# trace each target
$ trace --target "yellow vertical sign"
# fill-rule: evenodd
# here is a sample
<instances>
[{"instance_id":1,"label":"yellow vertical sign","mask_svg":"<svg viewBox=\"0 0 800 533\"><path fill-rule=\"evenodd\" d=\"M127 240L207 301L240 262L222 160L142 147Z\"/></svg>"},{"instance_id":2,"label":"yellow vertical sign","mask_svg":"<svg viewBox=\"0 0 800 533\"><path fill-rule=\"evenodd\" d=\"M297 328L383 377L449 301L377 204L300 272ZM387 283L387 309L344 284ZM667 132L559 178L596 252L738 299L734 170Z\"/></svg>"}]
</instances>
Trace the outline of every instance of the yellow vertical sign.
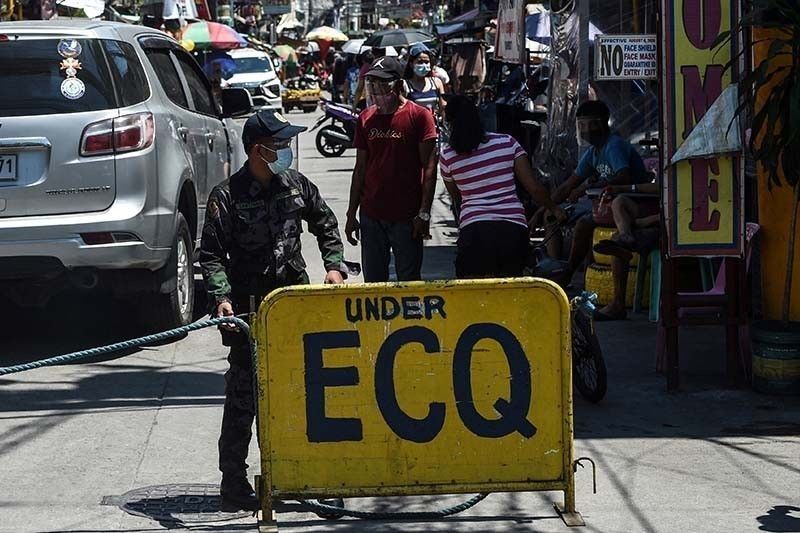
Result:
<instances>
[{"instance_id":1,"label":"yellow vertical sign","mask_svg":"<svg viewBox=\"0 0 800 533\"><path fill-rule=\"evenodd\" d=\"M724 69L734 53L736 40L725 49L712 47L719 35L731 29L738 15L737 0L687 0L680 2L665 1L661 4L664 14L662 80L665 92L663 113L665 130L666 161L670 158L726 87L733 82L732 69ZM742 206L741 167L737 157L720 157L682 161L671 167L666 177L665 215L668 225L670 255L742 255Z\"/></svg>"}]
</instances>

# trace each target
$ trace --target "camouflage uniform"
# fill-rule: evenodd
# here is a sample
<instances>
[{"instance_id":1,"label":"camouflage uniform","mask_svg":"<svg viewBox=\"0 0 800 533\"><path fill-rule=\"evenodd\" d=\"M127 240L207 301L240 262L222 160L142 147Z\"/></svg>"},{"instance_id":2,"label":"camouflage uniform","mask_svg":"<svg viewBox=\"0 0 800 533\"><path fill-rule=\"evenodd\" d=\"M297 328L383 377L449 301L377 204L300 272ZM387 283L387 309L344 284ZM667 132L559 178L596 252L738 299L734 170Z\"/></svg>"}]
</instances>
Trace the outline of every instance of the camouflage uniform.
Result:
<instances>
[{"instance_id":1,"label":"camouflage uniform","mask_svg":"<svg viewBox=\"0 0 800 533\"><path fill-rule=\"evenodd\" d=\"M321 197L317 187L299 172L288 170L273 177L267 186L263 186L251 175L246 165L241 170L219 185L211 192L208 202L200 252L200 262L214 314L219 303L231 302L236 315L248 312L251 294L259 303L271 290L288 285L307 284L309 280L301 252L301 220L307 221L309 231L316 236L326 270L346 272L343 262L343 246L338 230L336 217ZM223 344L231 348L228 358L231 367L226 374L226 394L219 448L219 467L224 476L244 476L247 468L246 459L251 438L255 407L252 384L253 372L248 342L243 333L222 331Z\"/></svg>"}]
</instances>

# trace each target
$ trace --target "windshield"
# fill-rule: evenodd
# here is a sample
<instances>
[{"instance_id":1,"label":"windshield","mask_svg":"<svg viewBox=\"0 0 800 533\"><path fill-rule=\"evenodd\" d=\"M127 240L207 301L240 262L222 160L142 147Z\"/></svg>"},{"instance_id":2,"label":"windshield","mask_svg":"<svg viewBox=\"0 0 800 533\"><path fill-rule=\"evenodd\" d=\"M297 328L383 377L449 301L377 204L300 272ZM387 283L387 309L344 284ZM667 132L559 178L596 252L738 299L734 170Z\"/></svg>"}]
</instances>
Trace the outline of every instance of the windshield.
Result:
<instances>
[{"instance_id":1,"label":"windshield","mask_svg":"<svg viewBox=\"0 0 800 533\"><path fill-rule=\"evenodd\" d=\"M89 39L78 39L73 63L59 53L60 39L10 39L0 42L0 116L15 116L72 113L110 109L116 107L113 85L109 75L108 67L102 52L100 41Z\"/></svg>"},{"instance_id":2,"label":"windshield","mask_svg":"<svg viewBox=\"0 0 800 533\"><path fill-rule=\"evenodd\" d=\"M236 58L234 59L236 67L235 73L239 74L246 73L263 73L272 71L273 66L268 57L246 57L244 58Z\"/></svg>"}]
</instances>

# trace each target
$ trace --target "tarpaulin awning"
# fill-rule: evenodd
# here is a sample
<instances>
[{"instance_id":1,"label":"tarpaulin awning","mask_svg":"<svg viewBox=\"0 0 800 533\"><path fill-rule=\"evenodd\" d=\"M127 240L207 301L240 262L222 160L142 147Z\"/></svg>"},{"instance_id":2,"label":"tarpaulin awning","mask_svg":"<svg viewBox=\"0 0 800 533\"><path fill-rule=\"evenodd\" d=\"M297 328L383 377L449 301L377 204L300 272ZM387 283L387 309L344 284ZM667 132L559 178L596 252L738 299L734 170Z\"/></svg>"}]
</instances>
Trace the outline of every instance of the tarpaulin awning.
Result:
<instances>
[{"instance_id":1,"label":"tarpaulin awning","mask_svg":"<svg viewBox=\"0 0 800 533\"><path fill-rule=\"evenodd\" d=\"M495 13L486 12L482 12L477 8L456 17L449 21L435 25L435 30L438 35L443 37L469 31L483 29L487 21L494 17Z\"/></svg>"}]
</instances>

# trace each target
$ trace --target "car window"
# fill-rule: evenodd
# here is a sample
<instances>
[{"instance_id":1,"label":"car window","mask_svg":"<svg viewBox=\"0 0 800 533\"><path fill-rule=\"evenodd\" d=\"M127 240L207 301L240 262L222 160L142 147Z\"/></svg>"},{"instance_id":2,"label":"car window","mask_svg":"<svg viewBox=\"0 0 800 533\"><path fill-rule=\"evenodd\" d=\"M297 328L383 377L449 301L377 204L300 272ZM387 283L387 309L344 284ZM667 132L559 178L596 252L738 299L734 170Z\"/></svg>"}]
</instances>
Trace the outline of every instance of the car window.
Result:
<instances>
[{"instance_id":1,"label":"car window","mask_svg":"<svg viewBox=\"0 0 800 533\"><path fill-rule=\"evenodd\" d=\"M103 44L109 59L111 67L111 73L116 83L122 106L131 106L142 102L148 99L150 95L150 88L143 68L133 46L125 42L110 40L104 40Z\"/></svg>"},{"instance_id":2,"label":"car window","mask_svg":"<svg viewBox=\"0 0 800 533\"><path fill-rule=\"evenodd\" d=\"M235 71L237 73L265 73L270 72L274 69L272 63L267 56L260 56L256 57L234 57Z\"/></svg>"},{"instance_id":3,"label":"car window","mask_svg":"<svg viewBox=\"0 0 800 533\"><path fill-rule=\"evenodd\" d=\"M180 106L188 108L188 101L183 89L178 73L173 63L168 49L147 49L146 54L161 84L170 100Z\"/></svg>"},{"instance_id":4,"label":"car window","mask_svg":"<svg viewBox=\"0 0 800 533\"><path fill-rule=\"evenodd\" d=\"M75 54L74 63L59 55L59 45L62 39L25 39L0 41L0 116L19 116L73 113L103 110L117 107L110 75L99 40L87 39L68 40Z\"/></svg>"},{"instance_id":5,"label":"car window","mask_svg":"<svg viewBox=\"0 0 800 533\"><path fill-rule=\"evenodd\" d=\"M186 53L176 50L174 52L177 58L187 82L194 104L196 111L208 115L217 116L216 105L210 90L210 85L207 79L194 59Z\"/></svg>"}]
</instances>

